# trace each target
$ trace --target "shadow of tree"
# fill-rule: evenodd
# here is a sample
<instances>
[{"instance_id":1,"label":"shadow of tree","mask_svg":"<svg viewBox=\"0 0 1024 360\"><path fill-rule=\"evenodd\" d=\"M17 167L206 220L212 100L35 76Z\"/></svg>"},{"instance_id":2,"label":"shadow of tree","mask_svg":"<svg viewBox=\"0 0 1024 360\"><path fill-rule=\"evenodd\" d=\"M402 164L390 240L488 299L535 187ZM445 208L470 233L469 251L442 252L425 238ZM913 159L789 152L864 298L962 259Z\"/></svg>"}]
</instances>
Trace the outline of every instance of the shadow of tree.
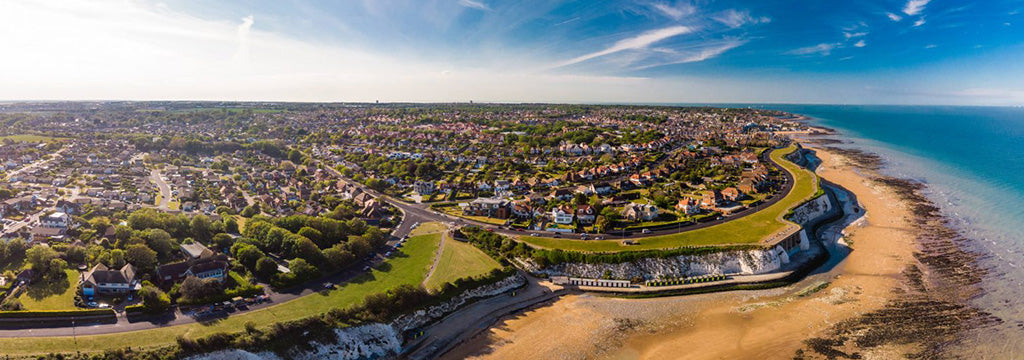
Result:
<instances>
[{"instance_id":1,"label":"shadow of tree","mask_svg":"<svg viewBox=\"0 0 1024 360\"><path fill-rule=\"evenodd\" d=\"M55 279L49 277L40 279L27 287L25 295L37 301L66 292L71 285L67 277L63 276Z\"/></svg>"}]
</instances>

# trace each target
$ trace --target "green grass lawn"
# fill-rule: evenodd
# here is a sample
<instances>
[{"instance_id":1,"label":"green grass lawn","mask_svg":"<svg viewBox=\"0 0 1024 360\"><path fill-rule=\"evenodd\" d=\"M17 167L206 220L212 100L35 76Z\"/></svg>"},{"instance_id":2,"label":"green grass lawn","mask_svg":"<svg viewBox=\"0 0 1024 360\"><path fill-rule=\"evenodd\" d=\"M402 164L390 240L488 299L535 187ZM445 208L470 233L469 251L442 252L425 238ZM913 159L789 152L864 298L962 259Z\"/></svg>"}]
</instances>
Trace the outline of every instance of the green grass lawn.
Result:
<instances>
[{"instance_id":1,"label":"green grass lawn","mask_svg":"<svg viewBox=\"0 0 1024 360\"><path fill-rule=\"evenodd\" d=\"M485 274L494 269L500 268L500 264L471 244L449 239L444 242L436 268L426 282L426 288L432 290L440 289L446 283L452 282L460 278L473 277Z\"/></svg>"},{"instance_id":2,"label":"green grass lawn","mask_svg":"<svg viewBox=\"0 0 1024 360\"><path fill-rule=\"evenodd\" d=\"M754 244L760 242L775 233L795 224L783 219L784 215L792 208L811 198L817 191L817 182L813 173L784 159L785 155L795 151L795 145L787 148L774 150L771 154L772 159L794 175L793 189L784 199L754 214L735 220L714 226L680 233L636 239L637 245L623 245L619 240L576 240L523 236L518 239L535 247L592 252L611 252L675 248L685 246L729 245L738 244Z\"/></svg>"},{"instance_id":3,"label":"green grass lawn","mask_svg":"<svg viewBox=\"0 0 1024 360\"><path fill-rule=\"evenodd\" d=\"M0 140L7 139L17 142L45 142L50 143L65 140L65 138L62 138L47 136L31 134L18 134L14 135L0 136Z\"/></svg>"},{"instance_id":4,"label":"green grass lawn","mask_svg":"<svg viewBox=\"0 0 1024 360\"><path fill-rule=\"evenodd\" d=\"M74 270L66 270L66 278L62 281L37 281L27 288L25 292L20 295L19 300L26 310L74 310L79 309L74 306L74 299L78 281L78 271Z\"/></svg>"},{"instance_id":5,"label":"green grass lawn","mask_svg":"<svg viewBox=\"0 0 1024 360\"><path fill-rule=\"evenodd\" d=\"M78 336L76 340L69 337L44 337L0 338L0 352L6 355L32 355L56 352L98 352L108 349L124 348L130 346L134 349L159 347L173 344L178 334L193 338L220 332L242 332L247 322L263 328L277 322L298 319L325 312L330 309L350 306L361 303L366 295L385 291L403 284L419 285L423 282L428 268L432 262L440 240L440 233L415 235L391 258L377 268L330 292L306 296L259 310L239 313L222 320L208 323L198 323L125 333L85 336ZM421 233L443 228L427 223L416 229Z\"/></svg>"}]
</instances>

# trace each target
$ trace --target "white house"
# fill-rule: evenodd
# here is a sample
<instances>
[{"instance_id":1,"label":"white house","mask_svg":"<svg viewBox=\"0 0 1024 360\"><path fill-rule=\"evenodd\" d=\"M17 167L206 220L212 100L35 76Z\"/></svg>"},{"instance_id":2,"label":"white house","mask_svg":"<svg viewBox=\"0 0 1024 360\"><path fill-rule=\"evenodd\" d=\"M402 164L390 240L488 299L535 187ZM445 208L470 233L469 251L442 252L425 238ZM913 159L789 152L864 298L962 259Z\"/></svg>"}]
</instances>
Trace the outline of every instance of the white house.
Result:
<instances>
[{"instance_id":1,"label":"white house","mask_svg":"<svg viewBox=\"0 0 1024 360\"><path fill-rule=\"evenodd\" d=\"M70 216L63 212L55 212L51 214L41 219L40 218L41 225L45 227L67 229L70 225Z\"/></svg>"},{"instance_id":2,"label":"white house","mask_svg":"<svg viewBox=\"0 0 1024 360\"><path fill-rule=\"evenodd\" d=\"M96 265L91 271L82 277L81 284L83 295L90 296L102 294L122 294L137 290L141 287L139 281L136 277L136 271L131 264L127 264L119 270L111 270L101 263Z\"/></svg>"},{"instance_id":3,"label":"white house","mask_svg":"<svg viewBox=\"0 0 1024 360\"><path fill-rule=\"evenodd\" d=\"M562 207L557 207L551 210L551 216L554 222L558 224L570 224L573 222L574 214L574 210Z\"/></svg>"}]
</instances>

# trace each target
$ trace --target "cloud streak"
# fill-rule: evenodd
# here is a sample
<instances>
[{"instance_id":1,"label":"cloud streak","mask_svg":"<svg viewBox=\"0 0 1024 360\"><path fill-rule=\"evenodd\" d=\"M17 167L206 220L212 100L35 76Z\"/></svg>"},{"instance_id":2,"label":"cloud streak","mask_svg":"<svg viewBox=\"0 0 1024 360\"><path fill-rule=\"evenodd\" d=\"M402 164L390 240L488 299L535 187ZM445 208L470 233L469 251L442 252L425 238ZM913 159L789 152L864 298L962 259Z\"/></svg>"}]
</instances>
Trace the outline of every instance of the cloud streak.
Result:
<instances>
[{"instance_id":1,"label":"cloud streak","mask_svg":"<svg viewBox=\"0 0 1024 360\"><path fill-rule=\"evenodd\" d=\"M909 0L906 4L903 9L903 13L909 16L914 16L920 14L925 8L929 4L930 0Z\"/></svg>"},{"instance_id":2,"label":"cloud streak","mask_svg":"<svg viewBox=\"0 0 1024 360\"><path fill-rule=\"evenodd\" d=\"M833 43L822 43L816 45L794 49L785 53L792 55L810 55L819 54L823 56L827 56L831 54L831 51L835 49L839 44Z\"/></svg>"},{"instance_id":3,"label":"cloud streak","mask_svg":"<svg viewBox=\"0 0 1024 360\"><path fill-rule=\"evenodd\" d=\"M579 56L557 64L552 68L557 68L571 65L583 62L600 57L628 50L642 49L660 41L680 35L693 32L694 28L678 25L649 31L633 37L617 41L611 46L602 50Z\"/></svg>"},{"instance_id":4,"label":"cloud streak","mask_svg":"<svg viewBox=\"0 0 1024 360\"><path fill-rule=\"evenodd\" d=\"M480 1L474 0L459 0L459 5L469 8L480 10L491 10L489 6L484 3Z\"/></svg>"},{"instance_id":5,"label":"cloud streak","mask_svg":"<svg viewBox=\"0 0 1024 360\"><path fill-rule=\"evenodd\" d=\"M711 59L717 57L726 52L737 47L741 46L748 41L743 40L730 40L722 43L704 47L696 51L687 52L681 54L676 51L668 49L655 49L668 54L676 55L674 58L653 64L644 65L634 68L634 70L640 70L663 66L678 64L699 62Z\"/></svg>"},{"instance_id":6,"label":"cloud streak","mask_svg":"<svg viewBox=\"0 0 1024 360\"><path fill-rule=\"evenodd\" d=\"M767 17L754 17L750 15L749 11L745 10L740 11L733 9L729 9L712 18L713 19L731 28L737 28L747 24L762 24L771 22L771 18Z\"/></svg>"},{"instance_id":7,"label":"cloud streak","mask_svg":"<svg viewBox=\"0 0 1024 360\"><path fill-rule=\"evenodd\" d=\"M693 15L696 11L695 7L687 3L683 3L675 5L674 6L663 2L658 2L651 5L654 9L660 12L664 15L677 21L687 16Z\"/></svg>"}]
</instances>

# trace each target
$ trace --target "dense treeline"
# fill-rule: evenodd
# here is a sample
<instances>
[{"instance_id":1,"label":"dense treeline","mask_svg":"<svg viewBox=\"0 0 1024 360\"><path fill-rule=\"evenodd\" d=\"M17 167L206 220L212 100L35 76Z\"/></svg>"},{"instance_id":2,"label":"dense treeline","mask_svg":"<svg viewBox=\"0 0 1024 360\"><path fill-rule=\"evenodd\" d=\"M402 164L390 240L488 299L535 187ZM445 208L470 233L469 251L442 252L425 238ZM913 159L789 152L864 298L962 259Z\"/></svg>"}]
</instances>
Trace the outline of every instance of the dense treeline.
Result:
<instances>
[{"instance_id":1,"label":"dense treeline","mask_svg":"<svg viewBox=\"0 0 1024 360\"><path fill-rule=\"evenodd\" d=\"M261 217L255 217L247 224L242 238L238 239L231 247L231 252L245 268L253 272L256 276L269 281L276 287L287 287L319 276L323 270L334 270L343 268L370 254L373 250L385 244L388 236L378 228L366 225L361 219L351 219L347 221L301 215L295 215L273 220ZM288 263L289 273L277 273L277 262L269 254L276 254L285 259L291 259Z\"/></svg>"}]
</instances>

